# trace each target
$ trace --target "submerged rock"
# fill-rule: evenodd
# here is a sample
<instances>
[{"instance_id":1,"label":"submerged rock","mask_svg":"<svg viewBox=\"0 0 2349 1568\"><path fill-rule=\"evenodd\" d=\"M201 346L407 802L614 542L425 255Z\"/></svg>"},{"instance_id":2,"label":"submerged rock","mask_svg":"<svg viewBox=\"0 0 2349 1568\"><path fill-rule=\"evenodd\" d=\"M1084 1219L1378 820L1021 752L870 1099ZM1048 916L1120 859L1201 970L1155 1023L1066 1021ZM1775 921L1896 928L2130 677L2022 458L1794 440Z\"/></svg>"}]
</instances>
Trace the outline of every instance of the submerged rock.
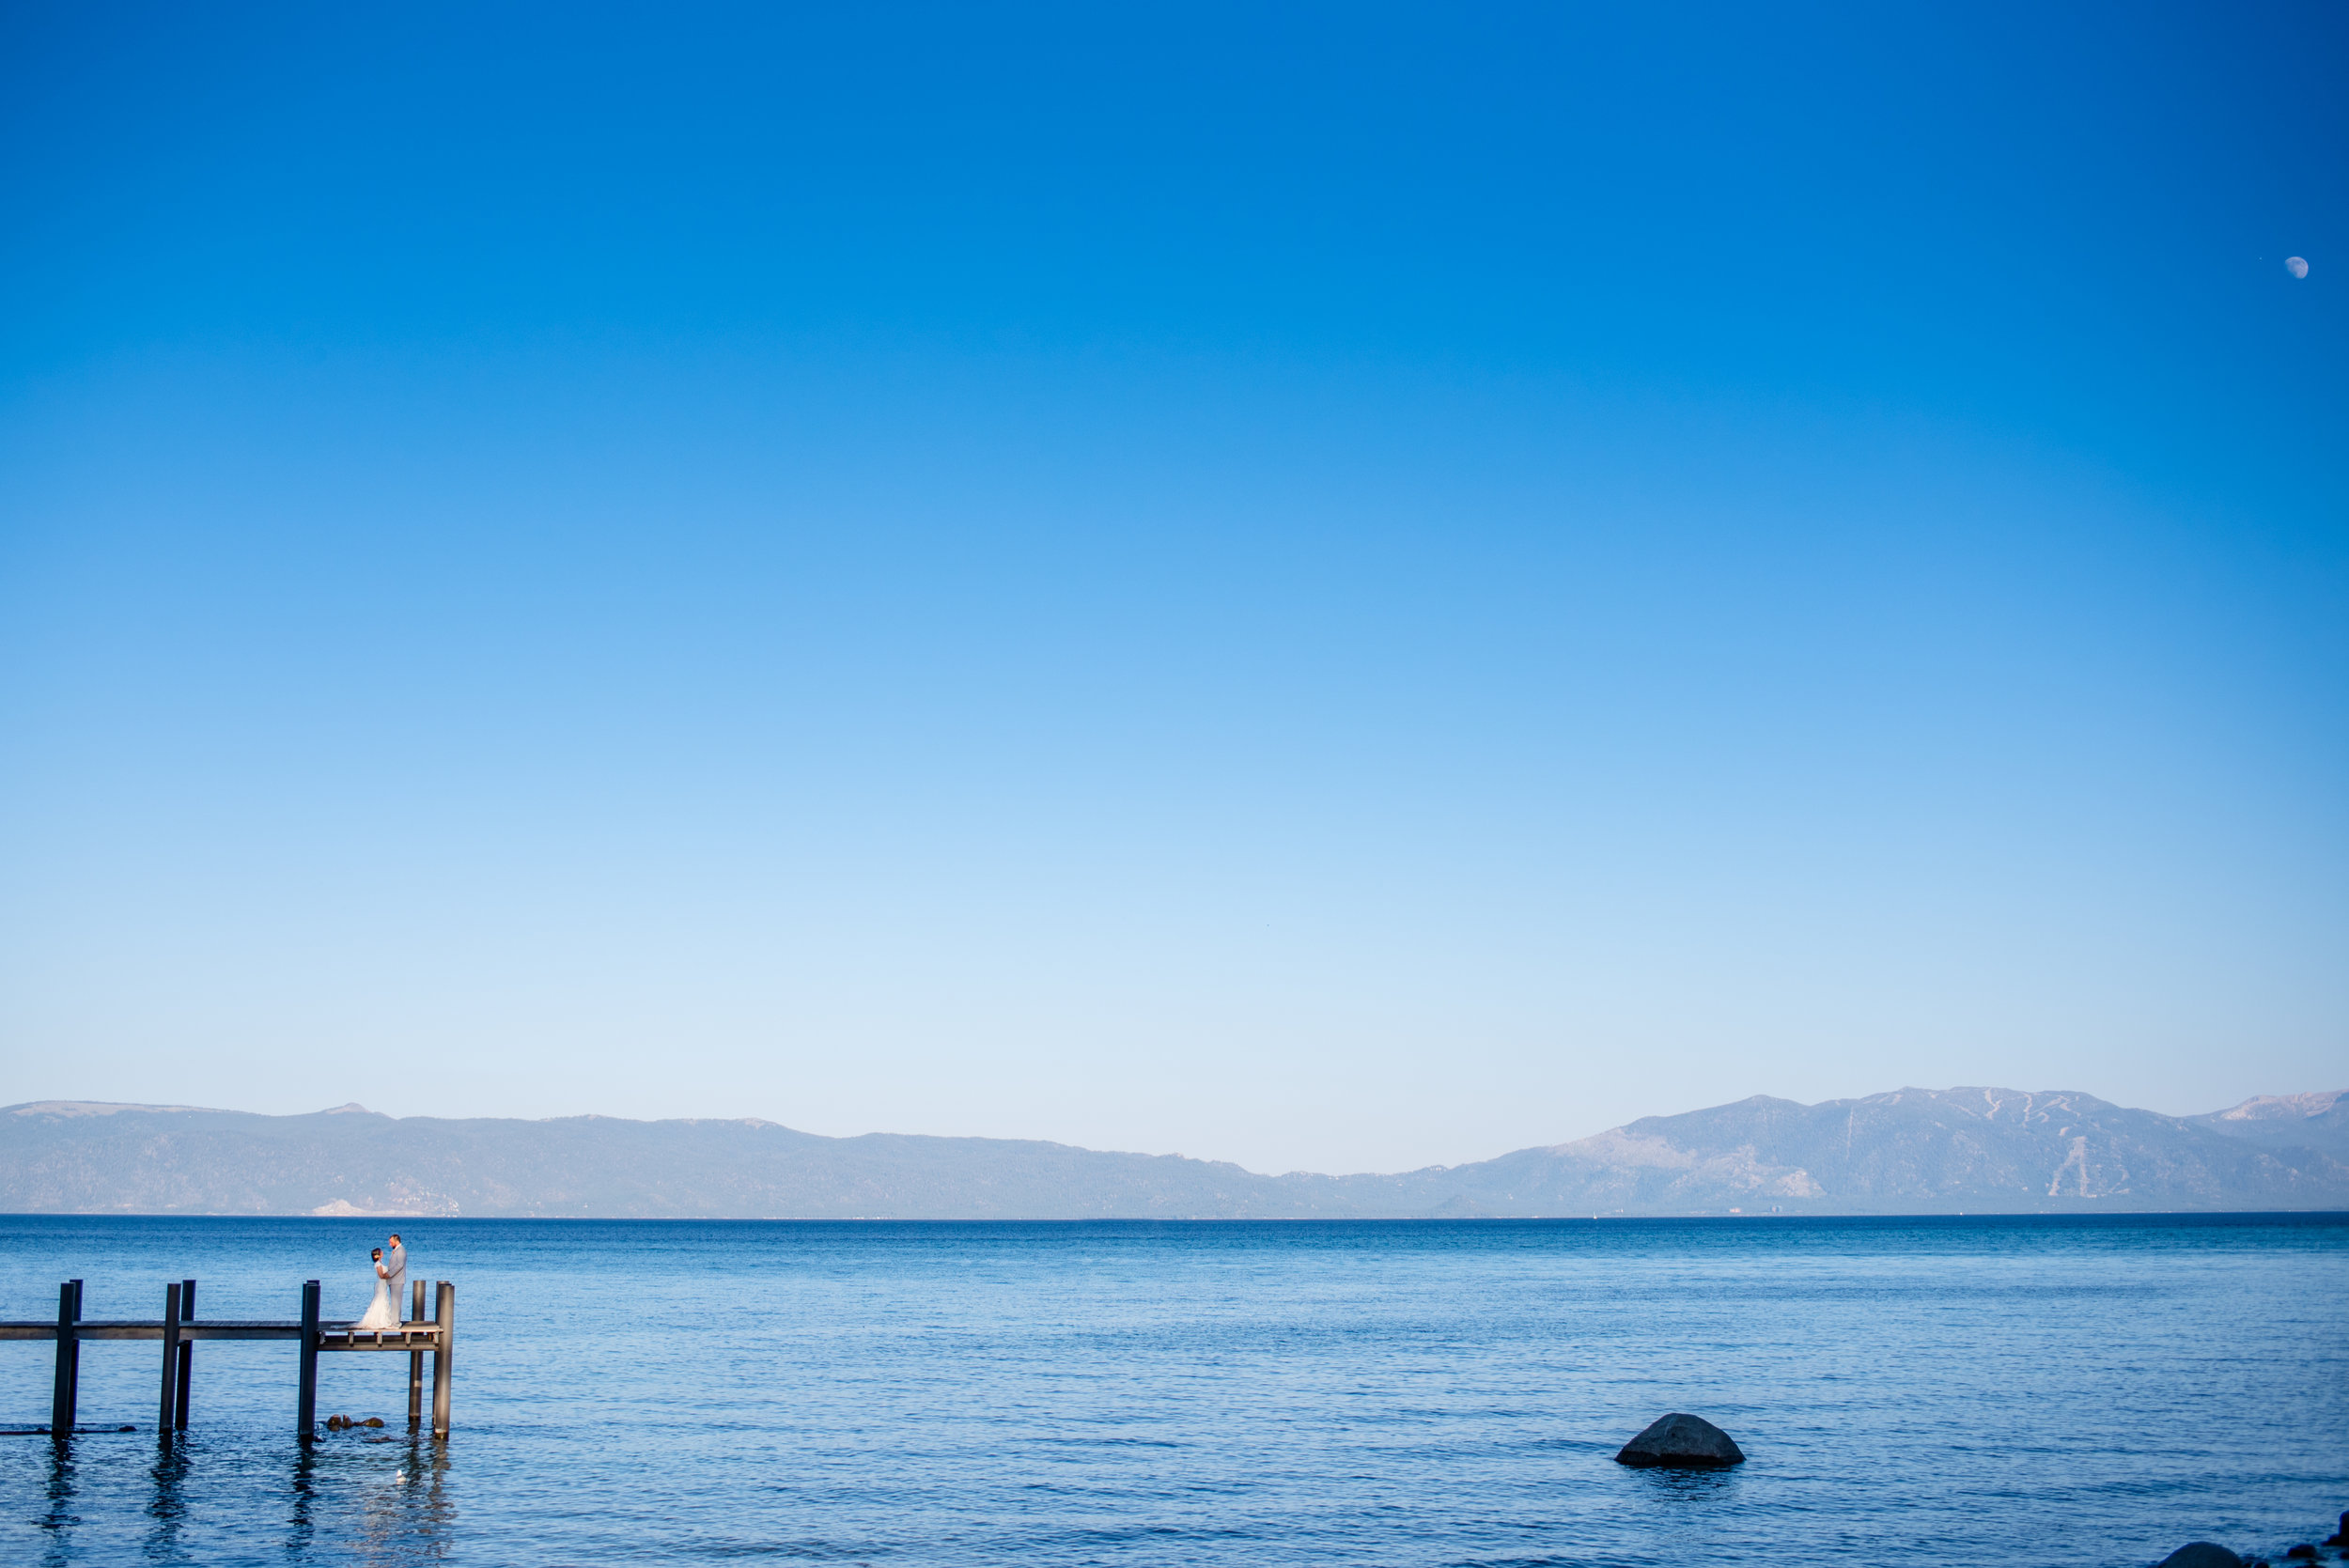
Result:
<instances>
[{"instance_id":1,"label":"submerged rock","mask_svg":"<svg viewBox=\"0 0 2349 1568\"><path fill-rule=\"evenodd\" d=\"M2212 1543L2197 1542L2182 1547L2163 1560L2158 1568L2244 1568L2244 1560L2229 1549Z\"/></svg>"},{"instance_id":2,"label":"submerged rock","mask_svg":"<svg viewBox=\"0 0 2349 1568\"><path fill-rule=\"evenodd\" d=\"M1730 1436L1708 1421L1689 1414L1674 1412L1658 1419L1633 1438L1615 1455L1617 1463L1634 1467L1727 1467L1744 1462L1746 1456Z\"/></svg>"},{"instance_id":3,"label":"submerged rock","mask_svg":"<svg viewBox=\"0 0 2349 1568\"><path fill-rule=\"evenodd\" d=\"M381 1428L386 1424L381 1418L367 1418L364 1422L358 1423L369 1428Z\"/></svg>"},{"instance_id":4,"label":"submerged rock","mask_svg":"<svg viewBox=\"0 0 2349 1568\"><path fill-rule=\"evenodd\" d=\"M2341 1516L2339 1531L2326 1539L2325 1544L2328 1545L2349 1545L2349 1512L2344 1512Z\"/></svg>"}]
</instances>

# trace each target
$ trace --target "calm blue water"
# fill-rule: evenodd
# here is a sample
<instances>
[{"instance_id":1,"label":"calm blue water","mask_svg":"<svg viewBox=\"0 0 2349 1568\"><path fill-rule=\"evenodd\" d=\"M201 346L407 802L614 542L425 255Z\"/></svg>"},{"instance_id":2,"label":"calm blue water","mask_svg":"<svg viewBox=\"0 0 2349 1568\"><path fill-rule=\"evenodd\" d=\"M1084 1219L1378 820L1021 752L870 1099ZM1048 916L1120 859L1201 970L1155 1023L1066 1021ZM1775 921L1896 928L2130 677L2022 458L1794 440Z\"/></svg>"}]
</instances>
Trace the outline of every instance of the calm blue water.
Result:
<instances>
[{"instance_id":1,"label":"calm blue water","mask_svg":"<svg viewBox=\"0 0 2349 1568\"><path fill-rule=\"evenodd\" d=\"M404 1438L405 1358L322 1357L320 1414L382 1415L396 1436L323 1437L305 1461L291 1439L295 1352L286 1344L199 1345L193 1433L166 1456L154 1439L155 1345L86 1346L82 1419L149 1429L78 1438L63 1462L42 1437L0 1437L0 1561L522 1564L767 1559L886 1564L2147 1563L2198 1536L2266 1552L2325 1534L2349 1490L2349 1218L2197 1220L941 1224L402 1221L418 1274L459 1282L456 1434L443 1450ZM0 1315L53 1318L57 1280L86 1278L90 1317L158 1317L163 1281L198 1275L202 1316L294 1316L301 1279L324 1277L329 1315L355 1315L382 1221L0 1219ZM1678 1408L1717 1420L1751 1456L1733 1473L1683 1476L1615 1467L1612 1451L1654 1416ZM51 1347L0 1343L0 1422L46 1421Z\"/></svg>"}]
</instances>

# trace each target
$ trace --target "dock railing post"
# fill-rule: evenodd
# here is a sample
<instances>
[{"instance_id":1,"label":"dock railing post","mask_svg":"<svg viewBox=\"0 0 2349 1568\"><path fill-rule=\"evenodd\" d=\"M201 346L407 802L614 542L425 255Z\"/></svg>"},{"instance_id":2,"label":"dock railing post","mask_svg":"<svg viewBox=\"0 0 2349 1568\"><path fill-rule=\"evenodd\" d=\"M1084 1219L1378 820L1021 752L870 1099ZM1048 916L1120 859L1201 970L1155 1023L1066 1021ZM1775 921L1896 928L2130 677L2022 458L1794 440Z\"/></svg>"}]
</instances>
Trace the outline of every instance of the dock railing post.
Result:
<instances>
[{"instance_id":1,"label":"dock railing post","mask_svg":"<svg viewBox=\"0 0 2349 1568\"><path fill-rule=\"evenodd\" d=\"M75 1422L78 1389L78 1341L73 1327L81 1314L81 1283L79 1280L60 1282L55 1346L55 1362L51 1431L54 1438L61 1442L70 1437Z\"/></svg>"},{"instance_id":2,"label":"dock railing post","mask_svg":"<svg viewBox=\"0 0 2349 1568\"><path fill-rule=\"evenodd\" d=\"M189 1420L189 1405L192 1378L193 1342L183 1338L180 1343L177 1368L177 1395L174 1413L174 1426L176 1430L187 1430ZM189 1278L181 1282L180 1316L183 1322L194 1319L196 1281Z\"/></svg>"},{"instance_id":3,"label":"dock railing post","mask_svg":"<svg viewBox=\"0 0 2349 1568\"><path fill-rule=\"evenodd\" d=\"M408 1425L412 1433L421 1425L422 1412L424 1351L411 1350L409 1357ZM409 1317L412 1323L424 1321L427 1288L426 1281L419 1279L412 1282L412 1303Z\"/></svg>"},{"instance_id":4,"label":"dock railing post","mask_svg":"<svg viewBox=\"0 0 2349 1568\"><path fill-rule=\"evenodd\" d=\"M180 1345L181 1282L170 1282L166 1287L162 1330L162 1358L158 1432L159 1438L167 1441L175 1428L175 1402L179 1379L179 1356Z\"/></svg>"},{"instance_id":5,"label":"dock railing post","mask_svg":"<svg viewBox=\"0 0 2349 1568\"><path fill-rule=\"evenodd\" d=\"M450 1281L440 1281L437 1287L435 1320L438 1328L433 1371L432 1434L435 1438L445 1438L449 1434L453 1367L454 1312L455 1286Z\"/></svg>"},{"instance_id":6,"label":"dock railing post","mask_svg":"<svg viewBox=\"0 0 2349 1568\"><path fill-rule=\"evenodd\" d=\"M305 1282L303 1290L298 1403L298 1438L306 1443L314 1437L320 1297L320 1281L314 1280Z\"/></svg>"}]
</instances>

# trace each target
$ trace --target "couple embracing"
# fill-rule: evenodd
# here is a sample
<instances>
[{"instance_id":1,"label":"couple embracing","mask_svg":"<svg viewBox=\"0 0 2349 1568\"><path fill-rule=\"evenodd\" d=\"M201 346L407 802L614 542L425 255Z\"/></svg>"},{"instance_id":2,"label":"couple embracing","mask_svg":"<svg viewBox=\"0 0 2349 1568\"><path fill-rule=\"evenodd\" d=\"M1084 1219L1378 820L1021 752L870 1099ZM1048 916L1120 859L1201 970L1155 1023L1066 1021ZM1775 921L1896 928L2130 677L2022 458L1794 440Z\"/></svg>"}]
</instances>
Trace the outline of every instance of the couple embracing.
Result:
<instances>
[{"instance_id":1,"label":"couple embracing","mask_svg":"<svg viewBox=\"0 0 2349 1568\"><path fill-rule=\"evenodd\" d=\"M397 1327L401 1323L400 1299L406 1289L406 1257L400 1236L396 1233L388 1236L388 1249L379 1248L372 1250L371 1261L375 1281L373 1296L366 1312L352 1327L370 1329Z\"/></svg>"}]
</instances>

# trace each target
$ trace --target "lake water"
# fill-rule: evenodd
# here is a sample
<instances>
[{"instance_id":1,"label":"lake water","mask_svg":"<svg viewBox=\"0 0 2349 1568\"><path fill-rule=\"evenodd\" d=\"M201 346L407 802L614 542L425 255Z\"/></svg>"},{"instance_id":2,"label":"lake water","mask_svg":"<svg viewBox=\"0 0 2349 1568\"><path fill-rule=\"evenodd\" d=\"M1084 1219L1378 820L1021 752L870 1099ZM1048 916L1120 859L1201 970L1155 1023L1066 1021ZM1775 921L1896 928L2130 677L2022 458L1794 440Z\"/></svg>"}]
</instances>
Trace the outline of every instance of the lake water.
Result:
<instances>
[{"instance_id":1,"label":"lake water","mask_svg":"<svg viewBox=\"0 0 2349 1568\"><path fill-rule=\"evenodd\" d=\"M405 1357L323 1356L319 1415L383 1416L388 1431L292 1441L295 1350L286 1343L199 1344L192 1432L166 1453L154 1438L155 1344L85 1346L81 1420L143 1429L78 1437L61 1459L43 1437L0 1437L0 1560L20 1563L582 1563L762 1560L892 1564L2149 1563L2196 1537L2267 1552L2326 1534L2349 1489L2349 1216L2229 1219L1030 1224L402 1220L415 1275L459 1281L455 1435L443 1448L404 1436ZM302 1279L324 1278L328 1316L357 1315L384 1221L0 1218L0 1316L54 1320L56 1281L85 1278L88 1317L159 1317L164 1281L197 1275L202 1317L294 1317ZM1610 1462L1624 1439L1672 1409L1706 1415L1738 1438L1750 1462L1726 1474L1632 1471ZM0 1424L47 1421L52 1347L0 1343Z\"/></svg>"}]
</instances>

